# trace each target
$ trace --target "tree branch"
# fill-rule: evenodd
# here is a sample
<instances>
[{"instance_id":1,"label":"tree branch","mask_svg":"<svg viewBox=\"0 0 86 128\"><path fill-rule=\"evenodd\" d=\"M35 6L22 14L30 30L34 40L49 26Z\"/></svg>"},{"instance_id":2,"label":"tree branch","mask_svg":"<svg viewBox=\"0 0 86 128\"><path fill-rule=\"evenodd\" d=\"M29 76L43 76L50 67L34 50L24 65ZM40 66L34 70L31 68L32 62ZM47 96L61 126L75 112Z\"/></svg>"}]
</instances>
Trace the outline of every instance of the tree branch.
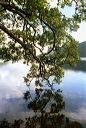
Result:
<instances>
[{"instance_id":1,"label":"tree branch","mask_svg":"<svg viewBox=\"0 0 86 128\"><path fill-rule=\"evenodd\" d=\"M13 39L21 45L24 49L25 50L29 50L30 53L37 62L40 62L39 58L37 58L37 56L33 54L31 50L28 48L26 44L25 44L18 38L9 30L1 23L0 24L0 29L2 30L7 34Z\"/></svg>"},{"instance_id":2,"label":"tree branch","mask_svg":"<svg viewBox=\"0 0 86 128\"><path fill-rule=\"evenodd\" d=\"M29 26L33 28L34 34L33 41L33 45L39 49L43 56L47 55L53 51L55 47L56 40L55 37L56 39L55 30L49 23L48 25L47 21L43 21L45 20L41 17L40 16L40 15L36 17L44 24L52 31L53 37L53 45L51 49L46 53L43 53L38 47L34 45L35 43L34 44L34 39L36 31L34 25L33 26L30 22L29 24L29 19L27 19L31 17L31 13L24 10L23 10L14 4L11 4L3 2L0 1L0 5L9 11L10 11L17 14L25 20L29 25ZM41 64L42 62L41 63L40 58L37 57L30 49L25 43L18 38L10 31L4 26L1 24L0 25L0 29L1 29L6 33L17 42L25 49L25 51L29 50L30 53L37 62Z\"/></svg>"},{"instance_id":3,"label":"tree branch","mask_svg":"<svg viewBox=\"0 0 86 128\"><path fill-rule=\"evenodd\" d=\"M6 9L8 10L16 13L19 14L20 16L25 19L24 14L27 18L30 18L31 15L31 13L25 11L15 5L9 5L8 3L3 3L3 2L0 2L0 3ZM48 52L44 54L44 56L47 55L53 51L55 47L56 39L55 38L56 36L55 36L55 31L54 28L45 21L43 19L40 15L36 17L38 18L41 22L43 22L45 25L48 26L48 28L50 28L53 34L53 45L52 48ZM34 29L33 26L31 26L33 28L33 31ZM35 31L34 32L35 32Z\"/></svg>"},{"instance_id":4,"label":"tree branch","mask_svg":"<svg viewBox=\"0 0 86 128\"><path fill-rule=\"evenodd\" d=\"M43 55L48 55L50 53L54 50L56 41L56 37L54 28L51 27L53 26L51 26L45 21L44 21L42 17L39 17L40 21L42 22L47 26L49 27L47 28L50 28L53 34L53 45L51 49L46 53Z\"/></svg>"},{"instance_id":5,"label":"tree branch","mask_svg":"<svg viewBox=\"0 0 86 128\"><path fill-rule=\"evenodd\" d=\"M12 38L16 41L24 48L25 48L25 44L18 38L9 30L2 24L4 23L0 23L0 29L2 30Z\"/></svg>"},{"instance_id":6,"label":"tree branch","mask_svg":"<svg viewBox=\"0 0 86 128\"><path fill-rule=\"evenodd\" d=\"M9 3L3 2L0 1L0 5L6 9L9 10L11 7L12 11L13 9L20 12L26 16L26 17L30 18L31 16L31 12L28 12L23 10L14 4L10 4L9 6Z\"/></svg>"}]
</instances>

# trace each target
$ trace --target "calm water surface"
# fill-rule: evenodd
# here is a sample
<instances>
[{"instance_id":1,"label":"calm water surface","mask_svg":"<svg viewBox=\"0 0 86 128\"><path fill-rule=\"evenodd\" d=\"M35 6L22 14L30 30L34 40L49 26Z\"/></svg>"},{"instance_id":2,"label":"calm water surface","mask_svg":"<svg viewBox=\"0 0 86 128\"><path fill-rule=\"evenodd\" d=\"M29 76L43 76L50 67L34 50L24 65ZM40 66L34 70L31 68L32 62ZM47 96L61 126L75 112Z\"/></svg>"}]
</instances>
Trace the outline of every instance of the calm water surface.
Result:
<instances>
[{"instance_id":1,"label":"calm water surface","mask_svg":"<svg viewBox=\"0 0 86 128\"><path fill-rule=\"evenodd\" d=\"M27 73L29 69L28 70L27 66L23 65L22 62L18 62L20 63L11 64L11 63L4 64L0 64L0 119L6 117L10 119L20 118L20 117L23 118L27 116L28 116L28 112L25 101L24 101L22 97L23 97L23 93L27 88L24 83L23 80L23 76ZM59 86L60 89L63 90L64 99L66 103L66 105L65 112L67 116L74 120L78 120L82 122L86 122L86 61L84 60L85 61L80 61L77 67L72 69L68 68L65 69L65 74L61 84ZM33 88L34 90L34 87Z\"/></svg>"}]
</instances>

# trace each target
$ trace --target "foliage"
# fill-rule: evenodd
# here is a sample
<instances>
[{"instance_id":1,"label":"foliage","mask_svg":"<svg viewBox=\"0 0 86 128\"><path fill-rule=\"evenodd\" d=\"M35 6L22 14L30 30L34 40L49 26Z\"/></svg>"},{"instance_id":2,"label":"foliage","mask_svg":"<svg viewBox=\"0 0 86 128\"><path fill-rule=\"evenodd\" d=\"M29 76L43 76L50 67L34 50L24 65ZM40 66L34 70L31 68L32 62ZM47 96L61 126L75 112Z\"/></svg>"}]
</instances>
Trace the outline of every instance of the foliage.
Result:
<instances>
[{"instance_id":1,"label":"foliage","mask_svg":"<svg viewBox=\"0 0 86 128\"><path fill-rule=\"evenodd\" d=\"M4 120L0 121L0 128L20 128L23 123L23 120L19 119L20 120L16 120L12 123L8 123L10 122L5 119L2 119Z\"/></svg>"},{"instance_id":2,"label":"foliage","mask_svg":"<svg viewBox=\"0 0 86 128\"><path fill-rule=\"evenodd\" d=\"M78 42L67 32L70 31L75 31L79 28L79 24L82 20L86 20L86 4L85 0L57 0L57 6L53 8L50 5L48 0L0 0L0 55L0 59L2 59L5 61L9 61L11 60L13 62L21 60L26 64L29 66L31 63L30 71L29 69L27 76L23 78L30 89L31 82L35 81L35 91L36 93L34 99L32 99L30 91L25 92L25 98L28 102L29 99L28 108L32 108L37 114L37 112L41 113L40 117L41 121L41 127L43 127L45 117L47 115L46 120L55 116L57 120L58 118L61 119L62 115L60 112L64 107L65 106L62 95L60 90L55 90L53 89L53 85L57 82L59 83L63 75L64 75L63 66L65 64L75 65L78 60L79 60L78 51ZM75 11L74 15L70 18L69 18L61 13L61 8L65 8L65 6L72 6L72 4L75 4ZM51 85L49 78L50 76L54 77L54 78ZM45 85L49 87L44 88L44 83L46 83ZM53 120L54 123L58 122L59 121L54 122L56 120ZM47 109L49 105L49 112Z\"/></svg>"},{"instance_id":3,"label":"foliage","mask_svg":"<svg viewBox=\"0 0 86 128\"><path fill-rule=\"evenodd\" d=\"M69 29L71 31L75 30L79 27L79 23L83 20L85 20L86 15L85 11L86 11L85 5L85 1L83 0L77 0L79 1L71 0L65 0L61 1L57 0L57 7L53 8L52 7L47 0L17 0L3 0L5 1L0 0L0 30L1 28L0 37L0 58L4 60L4 61L8 61L10 60L13 62L21 60L28 65L31 63L31 69L28 74L27 77L27 81L34 77L38 78L40 77L44 78L48 78L49 76L54 75L56 76L58 82L63 75L63 65L66 63L73 65L75 65L78 60L79 60L78 53L78 46L77 41L68 33ZM75 5L75 14L71 17L73 18L69 18L62 14L60 7L61 8L65 8L65 6L72 6L73 2Z\"/></svg>"},{"instance_id":4,"label":"foliage","mask_svg":"<svg viewBox=\"0 0 86 128\"><path fill-rule=\"evenodd\" d=\"M44 116L43 122L44 120L43 124L43 128L82 128L81 124L75 121L73 122L69 122L71 121L67 122L65 122L62 126L63 115L61 116L54 116L50 117L52 116L48 117L47 114L45 118ZM8 123L10 122L5 119L1 121L0 122L0 128L35 128L39 127L40 118L39 118L35 116L36 117L31 118L29 117L25 119L27 120L24 121L20 119L18 120L16 120L12 123ZM51 122L54 121L53 123Z\"/></svg>"}]
</instances>

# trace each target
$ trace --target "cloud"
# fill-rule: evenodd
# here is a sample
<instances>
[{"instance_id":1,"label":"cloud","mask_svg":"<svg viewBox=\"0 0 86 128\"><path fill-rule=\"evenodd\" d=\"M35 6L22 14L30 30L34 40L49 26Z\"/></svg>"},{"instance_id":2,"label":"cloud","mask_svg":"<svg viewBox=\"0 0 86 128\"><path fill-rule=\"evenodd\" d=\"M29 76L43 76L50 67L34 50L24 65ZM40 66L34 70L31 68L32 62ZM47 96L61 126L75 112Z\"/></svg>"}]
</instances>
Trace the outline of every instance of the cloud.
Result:
<instances>
[{"instance_id":1,"label":"cloud","mask_svg":"<svg viewBox=\"0 0 86 128\"><path fill-rule=\"evenodd\" d=\"M27 88L26 87L23 80L23 76L27 74L28 68L26 65L22 65L24 64L20 61L21 62L13 64L9 63L5 65L1 66L0 67L0 99L4 98L17 97L21 96L23 91Z\"/></svg>"}]
</instances>

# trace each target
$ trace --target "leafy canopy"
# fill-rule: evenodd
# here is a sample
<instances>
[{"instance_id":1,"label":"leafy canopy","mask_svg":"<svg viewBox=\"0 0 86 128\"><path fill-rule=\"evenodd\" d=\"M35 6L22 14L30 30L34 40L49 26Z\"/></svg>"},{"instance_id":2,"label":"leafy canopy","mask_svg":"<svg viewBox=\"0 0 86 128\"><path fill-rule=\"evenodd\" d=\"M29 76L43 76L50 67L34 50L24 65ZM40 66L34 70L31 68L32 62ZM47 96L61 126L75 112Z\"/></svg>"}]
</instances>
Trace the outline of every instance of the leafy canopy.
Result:
<instances>
[{"instance_id":1,"label":"leafy canopy","mask_svg":"<svg viewBox=\"0 0 86 128\"><path fill-rule=\"evenodd\" d=\"M74 32L78 28L81 21L86 19L86 4L85 0L57 0L57 6L53 8L50 5L48 0L0 0L0 59L7 61L11 60L13 62L21 60L26 64L29 65L31 64L30 70L27 75L25 79L26 82L31 80L34 77L38 79L40 77L46 80L49 76L53 75L55 76L57 81L59 81L63 74L63 65L66 64L75 65L78 60L79 60L78 53L78 44L76 40L68 33L69 30ZM75 14L74 14L71 19L61 13L61 8L65 8L65 6L72 6L73 3L75 6Z\"/></svg>"}]
</instances>

